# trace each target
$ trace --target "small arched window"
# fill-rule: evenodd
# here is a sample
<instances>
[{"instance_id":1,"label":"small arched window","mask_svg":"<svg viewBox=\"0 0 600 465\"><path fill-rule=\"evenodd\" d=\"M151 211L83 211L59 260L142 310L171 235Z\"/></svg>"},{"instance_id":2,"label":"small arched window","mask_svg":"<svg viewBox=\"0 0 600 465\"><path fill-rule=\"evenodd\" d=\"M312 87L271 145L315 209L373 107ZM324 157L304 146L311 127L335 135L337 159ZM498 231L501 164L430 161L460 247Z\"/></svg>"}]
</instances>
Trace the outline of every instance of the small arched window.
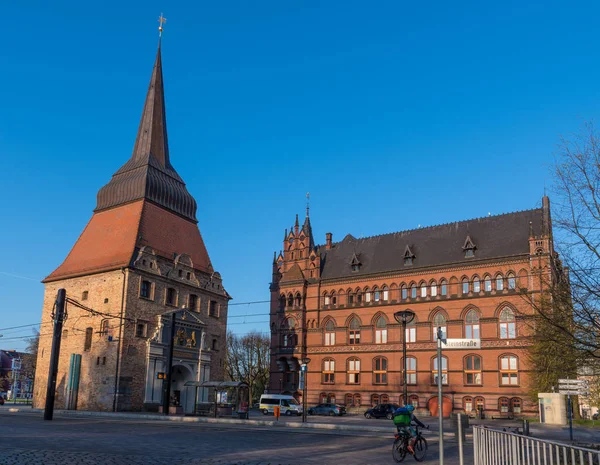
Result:
<instances>
[{"instance_id":1,"label":"small arched window","mask_svg":"<svg viewBox=\"0 0 600 465\"><path fill-rule=\"evenodd\" d=\"M402 285L401 288L401 298L402 300L406 300L408 298L408 294L407 289L405 285Z\"/></svg>"},{"instance_id":2,"label":"small arched window","mask_svg":"<svg viewBox=\"0 0 600 465\"><path fill-rule=\"evenodd\" d=\"M496 291L502 291L504 288L504 280L502 275L498 275L496 278Z\"/></svg>"},{"instance_id":3,"label":"small arched window","mask_svg":"<svg viewBox=\"0 0 600 465\"><path fill-rule=\"evenodd\" d=\"M462 281L462 294L465 295L469 293L469 282L467 278L464 278Z\"/></svg>"},{"instance_id":4,"label":"small arched window","mask_svg":"<svg viewBox=\"0 0 600 465\"><path fill-rule=\"evenodd\" d=\"M488 276L486 276L484 282L484 288L485 292L491 292L492 290L492 282L490 277Z\"/></svg>"},{"instance_id":5,"label":"small arched window","mask_svg":"<svg viewBox=\"0 0 600 465\"><path fill-rule=\"evenodd\" d=\"M430 284L430 293L431 297L436 297L437 295L437 283L434 281L433 280Z\"/></svg>"},{"instance_id":6,"label":"small arched window","mask_svg":"<svg viewBox=\"0 0 600 465\"><path fill-rule=\"evenodd\" d=\"M445 280L441 280L440 285L440 292L441 296L447 296L447 283Z\"/></svg>"},{"instance_id":7,"label":"small arched window","mask_svg":"<svg viewBox=\"0 0 600 465\"><path fill-rule=\"evenodd\" d=\"M388 301L389 299L389 292L387 286L384 286L382 289L382 300L384 301Z\"/></svg>"},{"instance_id":8,"label":"small arched window","mask_svg":"<svg viewBox=\"0 0 600 465\"><path fill-rule=\"evenodd\" d=\"M444 315L440 312L438 312L435 316L433 322L433 340L437 342L437 336L438 328L441 328L444 340L446 338L447 330L446 323L446 319Z\"/></svg>"},{"instance_id":9,"label":"small arched window","mask_svg":"<svg viewBox=\"0 0 600 465\"><path fill-rule=\"evenodd\" d=\"M290 307L290 309L293 305L293 297L290 293L288 296L287 303L288 307Z\"/></svg>"},{"instance_id":10,"label":"small arched window","mask_svg":"<svg viewBox=\"0 0 600 465\"><path fill-rule=\"evenodd\" d=\"M468 339L479 339L480 337L479 315L476 310L472 309L467 314L465 320L465 337Z\"/></svg>"},{"instance_id":11,"label":"small arched window","mask_svg":"<svg viewBox=\"0 0 600 465\"><path fill-rule=\"evenodd\" d=\"M427 297L427 287L426 283L422 283L420 287L420 297L425 298Z\"/></svg>"},{"instance_id":12,"label":"small arched window","mask_svg":"<svg viewBox=\"0 0 600 465\"><path fill-rule=\"evenodd\" d=\"M417 288L415 284L412 284L411 287L411 298L413 298L413 299L417 297Z\"/></svg>"},{"instance_id":13,"label":"small arched window","mask_svg":"<svg viewBox=\"0 0 600 465\"><path fill-rule=\"evenodd\" d=\"M300 307L302 303L302 298L300 294L298 293L297 292L295 299L295 303L296 307Z\"/></svg>"},{"instance_id":14,"label":"small arched window","mask_svg":"<svg viewBox=\"0 0 600 465\"><path fill-rule=\"evenodd\" d=\"M501 339L512 339L516 338L516 325L514 312L510 308L506 307L500 312L499 319L499 334Z\"/></svg>"},{"instance_id":15,"label":"small arched window","mask_svg":"<svg viewBox=\"0 0 600 465\"><path fill-rule=\"evenodd\" d=\"M354 345L359 344L360 342L360 324L357 318L355 316L350 323L349 328L349 344Z\"/></svg>"},{"instance_id":16,"label":"small arched window","mask_svg":"<svg viewBox=\"0 0 600 465\"><path fill-rule=\"evenodd\" d=\"M473 280L473 291L477 293L478 293L481 291L481 287L479 278L475 277Z\"/></svg>"},{"instance_id":17,"label":"small arched window","mask_svg":"<svg viewBox=\"0 0 600 465\"><path fill-rule=\"evenodd\" d=\"M511 272L507 277L508 289L510 290L514 290L516 287L516 281L515 277Z\"/></svg>"},{"instance_id":18,"label":"small arched window","mask_svg":"<svg viewBox=\"0 0 600 465\"><path fill-rule=\"evenodd\" d=\"M376 344L383 344L387 343L387 323L384 317L380 316L376 322L375 340Z\"/></svg>"}]
</instances>

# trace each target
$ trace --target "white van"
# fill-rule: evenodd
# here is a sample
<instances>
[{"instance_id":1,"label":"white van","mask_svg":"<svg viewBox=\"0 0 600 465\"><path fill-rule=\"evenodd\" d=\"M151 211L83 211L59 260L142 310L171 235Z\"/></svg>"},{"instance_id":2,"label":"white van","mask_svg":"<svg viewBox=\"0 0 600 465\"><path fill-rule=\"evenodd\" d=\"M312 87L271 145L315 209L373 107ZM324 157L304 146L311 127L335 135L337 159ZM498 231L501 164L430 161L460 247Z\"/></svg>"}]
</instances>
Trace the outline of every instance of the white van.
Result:
<instances>
[{"instance_id":1,"label":"white van","mask_svg":"<svg viewBox=\"0 0 600 465\"><path fill-rule=\"evenodd\" d=\"M294 415L301 415L303 410L302 405L293 397L288 395L268 394L263 394L260 399L260 409L264 415L268 415L269 413L273 413L273 407L278 406L280 407L280 414L289 416Z\"/></svg>"}]
</instances>

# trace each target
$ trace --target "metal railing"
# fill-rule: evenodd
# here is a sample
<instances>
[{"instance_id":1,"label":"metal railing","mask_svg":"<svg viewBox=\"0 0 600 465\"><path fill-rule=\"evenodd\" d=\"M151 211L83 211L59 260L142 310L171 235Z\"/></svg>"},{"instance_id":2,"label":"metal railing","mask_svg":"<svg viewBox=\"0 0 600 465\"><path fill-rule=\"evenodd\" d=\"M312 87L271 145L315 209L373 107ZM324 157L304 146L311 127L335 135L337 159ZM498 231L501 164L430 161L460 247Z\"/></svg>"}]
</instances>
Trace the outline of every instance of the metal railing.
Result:
<instances>
[{"instance_id":1,"label":"metal railing","mask_svg":"<svg viewBox=\"0 0 600 465\"><path fill-rule=\"evenodd\" d=\"M474 465L600 465L600 450L594 450L546 440L529 437L518 434L490 429L483 426L474 426L473 431L474 453Z\"/></svg>"}]
</instances>

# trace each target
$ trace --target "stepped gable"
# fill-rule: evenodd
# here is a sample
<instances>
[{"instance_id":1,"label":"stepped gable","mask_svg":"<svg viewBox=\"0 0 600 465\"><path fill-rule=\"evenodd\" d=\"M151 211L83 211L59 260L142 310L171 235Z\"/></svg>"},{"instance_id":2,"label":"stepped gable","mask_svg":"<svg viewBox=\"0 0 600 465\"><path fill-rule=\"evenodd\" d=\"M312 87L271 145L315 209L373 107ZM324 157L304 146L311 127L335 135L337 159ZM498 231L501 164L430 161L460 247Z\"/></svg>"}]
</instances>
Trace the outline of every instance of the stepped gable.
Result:
<instances>
[{"instance_id":1,"label":"stepped gable","mask_svg":"<svg viewBox=\"0 0 600 465\"><path fill-rule=\"evenodd\" d=\"M359 239L347 235L340 243L334 243L331 250L319 245L322 267L321 278L327 279L413 269L441 265L468 263L476 260L518 255L529 254L530 222L535 235L543 234L543 208L474 219ZM477 246L474 257L466 259L463 247L468 235ZM412 265L404 265L404 257L407 245L415 256ZM353 254L359 255L361 264L359 272L352 272L351 265Z\"/></svg>"}]
</instances>

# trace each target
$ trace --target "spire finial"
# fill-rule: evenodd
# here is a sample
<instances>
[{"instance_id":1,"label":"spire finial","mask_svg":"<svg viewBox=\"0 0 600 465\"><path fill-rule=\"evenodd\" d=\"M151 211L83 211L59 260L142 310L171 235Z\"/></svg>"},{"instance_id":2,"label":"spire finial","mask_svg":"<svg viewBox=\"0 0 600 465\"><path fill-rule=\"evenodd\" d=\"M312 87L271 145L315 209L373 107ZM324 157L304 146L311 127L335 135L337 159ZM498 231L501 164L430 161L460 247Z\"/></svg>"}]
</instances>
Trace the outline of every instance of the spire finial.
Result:
<instances>
[{"instance_id":1,"label":"spire finial","mask_svg":"<svg viewBox=\"0 0 600 465\"><path fill-rule=\"evenodd\" d=\"M307 192L306 195L306 217L309 217L310 199L310 192Z\"/></svg>"},{"instance_id":2,"label":"spire finial","mask_svg":"<svg viewBox=\"0 0 600 465\"><path fill-rule=\"evenodd\" d=\"M167 22L167 20L168 19L164 18L162 11L158 21L159 23L159 29L158 27L159 33L159 38L163 37L162 36L163 26L163 24Z\"/></svg>"}]
</instances>

